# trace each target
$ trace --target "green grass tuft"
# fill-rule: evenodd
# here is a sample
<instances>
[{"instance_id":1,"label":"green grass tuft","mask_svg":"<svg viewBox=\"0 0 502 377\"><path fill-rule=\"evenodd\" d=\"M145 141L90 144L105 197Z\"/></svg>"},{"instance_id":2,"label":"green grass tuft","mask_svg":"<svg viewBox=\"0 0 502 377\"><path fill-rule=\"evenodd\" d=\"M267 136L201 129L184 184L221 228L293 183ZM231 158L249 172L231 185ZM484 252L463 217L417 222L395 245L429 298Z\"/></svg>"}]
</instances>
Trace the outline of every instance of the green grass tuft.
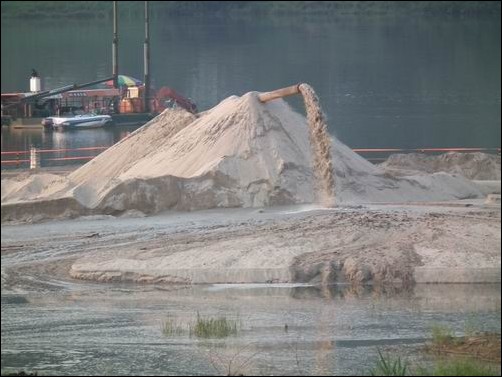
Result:
<instances>
[{"instance_id":1,"label":"green grass tuft","mask_svg":"<svg viewBox=\"0 0 502 377\"><path fill-rule=\"evenodd\" d=\"M182 335L186 330L182 323L178 322L175 318L169 318L163 323L162 327L162 331L164 335L169 336L175 336Z\"/></svg>"},{"instance_id":2,"label":"green grass tuft","mask_svg":"<svg viewBox=\"0 0 502 377\"><path fill-rule=\"evenodd\" d=\"M400 357L395 358L395 359L388 355L384 357L378 349L379 359L377 362L376 367L371 370L370 373L373 376L406 376L408 371L408 367L407 363L402 361Z\"/></svg>"},{"instance_id":3,"label":"green grass tuft","mask_svg":"<svg viewBox=\"0 0 502 377\"><path fill-rule=\"evenodd\" d=\"M190 336L194 335L193 336L201 338L223 338L227 337L231 335L236 335L238 331L237 324L239 323L235 320L230 320L225 317L213 318L205 318L201 317L199 313L197 313L197 318L195 323L190 324Z\"/></svg>"}]
</instances>

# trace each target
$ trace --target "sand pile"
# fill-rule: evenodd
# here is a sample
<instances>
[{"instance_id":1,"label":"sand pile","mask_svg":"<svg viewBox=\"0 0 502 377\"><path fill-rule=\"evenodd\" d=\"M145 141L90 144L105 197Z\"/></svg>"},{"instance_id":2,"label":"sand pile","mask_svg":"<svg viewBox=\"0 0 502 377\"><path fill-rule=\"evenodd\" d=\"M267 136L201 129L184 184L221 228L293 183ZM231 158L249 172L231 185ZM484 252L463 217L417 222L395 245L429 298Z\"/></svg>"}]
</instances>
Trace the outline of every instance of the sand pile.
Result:
<instances>
[{"instance_id":1,"label":"sand pile","mask_svg":"<svg viewBox=\"0 0 502 377\"><path fill-rule=\"evenodd\" d=\"M74 199L85 213L108 213L115 214L134 209L147 213L152 213L167 209L186 210L220 207L254 207L307 202L313 202L313 175L310 165L310 150L305 118L291 110L285 102L279 101L264 105L258 101L256 93L249 93L241 97L229 97L214 108L196 117L182 110L167 110L148 124L66 177L53 176L44 178L44 183L35 190L19 189L31 185L31 180L3 182L6 194L2 196L2 205L10 205L36 201L40 203L64 199ZM72 216L76 214L61 213Z\"/></svg>"},{"instance_id":2,"label":"sand pile","mask_svg":"<svg viewBox=\"0 0 502 377\"><path fill-rule=\"evenodd\" d=\"M2 221L15 220L36 220L41 218L68 217L93 214L120 214L130 210L153 213L168 209L187 210L221 207L255 207L314 202L314 177L320 177L319 185L327 197L336 195L337 203L388 202L439 200L479 197L483 194L468 180L442 173L425 176L395 178L384 173L334 138L327 144L326 126L317 98L310 87L302 85L306 97L311 133L305 117L295 112L281 99L262 104L254 92L227 98L211 110L195 116L183 110L168 110L82 167L65 177L51 175L31 176L27 179L2 181ZM316 140L321 148L312 152L308 138ZM334 163L331 168L329 154Z\"/></svg>"},{"instance_id":3,"label":"sand pile","mask_svg":"<svg viewBox=\"0 0 502 377\"><path fill-rule=\"evenodd\" d=\"M487 154L478 152L474 153L465 153L451 152L442 155L434 156L417 153L391 155L385 162L380 165L383 169L397 174L406 175L411 172L416 173L422 172L427 173L444 172L452 174L459 174L469 179L476 180L501 180L501 159L500 155Z\"/></svg>"},{"instance_id":4,"label":"sand pile","mask_svg":"<svg viewBox=\"0 0 502 377\"><path fill-rule=\"evenodd\" d=\"M292 112L284 101L263 105L257 100L256 93L249 93L242 97L230 97L197 118L165 115L169 119L157 121L150 126L149 136L142 130L118 147L108 150L93 161L70 175L69 179L77 186L77 198L87 206L118 210L133 208L147 212L154 212L164 209L192 210L201 208L266 206L309 201L313 200L308 138L305 138L305 125L300 115ZM161 127L174 128L167 136L157 135L156 130ZM127 163L114 160L132 152L137 158L127 157Z\"/></svg>"}]
</instances>

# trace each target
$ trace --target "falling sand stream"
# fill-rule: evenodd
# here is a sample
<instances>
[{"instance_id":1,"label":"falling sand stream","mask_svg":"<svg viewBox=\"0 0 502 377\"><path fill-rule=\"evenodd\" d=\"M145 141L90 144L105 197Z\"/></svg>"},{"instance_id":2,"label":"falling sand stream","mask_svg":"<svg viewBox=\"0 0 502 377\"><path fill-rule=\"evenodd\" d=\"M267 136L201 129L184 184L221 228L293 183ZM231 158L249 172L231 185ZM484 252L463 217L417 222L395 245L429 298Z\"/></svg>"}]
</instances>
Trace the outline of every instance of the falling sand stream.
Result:
<instances>
[{"instance_id":1,"label":"falling sand stream","mask_svg":"<svg viewBox=\"0 0 502 377\"><path fill-rule=\"evenodd\" d=\"M320 202L327 206L332 206L335 200L334 187L335 183L331 153L331 140L327 128L326 117L321 108L318 96L310 85L304 83L298 86L303 97L306 110L309 129L310 140L313 157L313 167L316 178L316 189Z\"/></svg>"},{"instance_id":2,"label":"falling sand stream","mask_svg":"<svg viewBox=\"0 0 502 377\"><path fill-rule=\"evenodd\" d=\"M328 132L326 117L321 108L319 99L313 88L305 83L300 84L259 94L259 100L264 103L275 99L297 94L302 94L306 110L309 129L309 135L312 157L312 163L315 176L315 188L317 200L325 206L333 206L335 202L335 183L331 153L331 139Z\"/></svg>"}]
</instances>

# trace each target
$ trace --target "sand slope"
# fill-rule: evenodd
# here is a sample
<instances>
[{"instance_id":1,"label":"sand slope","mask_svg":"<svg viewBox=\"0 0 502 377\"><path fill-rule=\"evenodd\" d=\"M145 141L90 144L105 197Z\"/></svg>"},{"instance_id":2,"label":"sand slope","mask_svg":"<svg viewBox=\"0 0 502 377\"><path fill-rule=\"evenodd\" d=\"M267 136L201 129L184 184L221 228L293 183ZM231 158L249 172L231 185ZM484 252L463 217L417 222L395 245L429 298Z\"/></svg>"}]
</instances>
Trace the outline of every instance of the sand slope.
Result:
<instances>
[{"instance_id":1,"label":"sand slope","mask_svg":"<svg viewBox=\"0 0 502 377\"><path fill-rule=\"evenodd\" d=\"M282 100L261 104L253 91L240 97L231 96L212 109L196 116L181 110L167 110L156 118L66 177L51 175L30 176L25 179L2 180L2 221L21 220L34 220L46 217L72 217L85 214L119 214L132 209L152 214L166 209L187 210L221 207L256 207L314 202L314 181L307 123L305 117L295 112ZM483 195L476 185L463 177L441 173L408 177L395 177L385 173L355 153L337 139L332 139L331 152L335 177L335 201L339 204L369 202L393 202L443 200L479 197Z\"/></svg>"}]
</instances>

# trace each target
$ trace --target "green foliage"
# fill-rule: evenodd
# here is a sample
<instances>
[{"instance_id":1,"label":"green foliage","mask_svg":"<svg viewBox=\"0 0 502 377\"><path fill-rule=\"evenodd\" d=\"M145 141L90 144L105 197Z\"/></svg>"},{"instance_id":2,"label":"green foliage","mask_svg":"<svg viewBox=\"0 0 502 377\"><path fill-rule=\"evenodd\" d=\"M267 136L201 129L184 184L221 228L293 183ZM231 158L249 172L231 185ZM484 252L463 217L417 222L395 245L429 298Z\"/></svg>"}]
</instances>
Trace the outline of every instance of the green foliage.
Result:
<instances>
[{"instance_id":1,"label":"green foliage","mask_svg":"<svg viewBox=\"0 0 502 377\"><path fill-rule=\"evenodd\" d=\"M369 372L373 376L404 376L408 375L427 376L495 376L499 375L494 368L486 364L470 359L459 358L437 361L432 370L420 366L412 375L407 363L402 361L400 357L394 358L390 356L383 356L379 350L379 359L374 368Z\"/></svg>"},{"instance_id":2,"label":"green foliage","mask_svg":"<svg viewBox=\"0 0 502 377\"><path fill-rule=\"evenodd\" d=\"M239 321L227 319L226 317L212 318L202 318L198 312L195 321L185 324L174 318L170 317L163 322L161 327L162 333L166 336L179 336L188 333L190 337L209 338L224 338L232 335L236 335L238 331L238 325Z\"/></svg>"},{"instance_id":3,"label":"green foliage","mask_svg":"<svg viewBox=\"0 0 502 377\"><path fill-rule=\"evenodd\" d=\"M237 321L233 320L230 320L225 317L213 318L205 318L201 317L199 313L197 313L197 318L195 323L190 324L190 335L192 335L201 338L222 338L227 337L231 335L236 335L238 331L237 326Z\"/></svg>"},{"instance_id":4,"label":"green foliage","mask_svg":"<svg viewBox=\"0 0 502 377\"><path fill-rule=\"evenodd\" d=\"M394 358L388 355L384 356L378 349L379 359L377 362L376 367L371 370L370 373L373 376L406 376L408 371L408 367L407 363L402 361L400 357Z\"/></svg>"},{"instance_id":5,"label":"green foliage","mask_svg":"<svg viewBox=\"0 0 502 377\"><path fill-rule=\"evenodd\" d=\"M163 323L162 327L162 331L164 335L169 336L176 336L181 335L185 332L185 328L182 323L178 322L175 318L169 318Z\"/></svg>"},{"instance_id":6,"label":"green foliage","mask_svg":"<svg viewBox=\"0 0 502 377\"><path fill-rule=\"evenodd\" d=\"M444 325L436 324L434 324L431 329L432 337L434 345L439 346L441 346L449 343L453 341L454 337L454 334L452 329Z\"/></svg>"},{"instance_id":7,"label":"green foliage","mask_svg":"<svg viewBox=\"0 0 502 377\"><path fill-rule=\"evenodd\" d=\"M434 371L422 371L421 375L428 376L494 376L499 375L496 371L486 364L482 364L473 360L467 359L452 359L454 360L443 361L437 362L433 370Z\"/></svg>"}]
</instances>

